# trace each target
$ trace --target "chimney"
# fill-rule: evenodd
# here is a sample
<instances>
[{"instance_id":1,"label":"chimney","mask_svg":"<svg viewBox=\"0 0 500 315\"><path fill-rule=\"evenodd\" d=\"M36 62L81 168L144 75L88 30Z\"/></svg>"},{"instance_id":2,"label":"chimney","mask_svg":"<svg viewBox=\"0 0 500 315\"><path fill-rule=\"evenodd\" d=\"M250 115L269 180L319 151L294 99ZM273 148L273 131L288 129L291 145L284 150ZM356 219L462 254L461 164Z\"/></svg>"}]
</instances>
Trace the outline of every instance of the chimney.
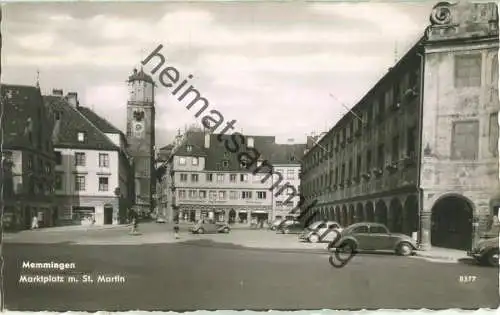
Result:
<instances>
[{"instance_id":1,"label":"chimney","mask_svg":"<svg viewBox=\"0 0 500 315\"><path fill-rule=\"evenodd\" d=\"M55 96L63 97L63 90L61 89L53 89L52 91L52 95Z\"/></svg>"},{"instance_id":2,"label":"chimney","mask_svg":"<svg viewBox=\"0 0 500 315\"><path fill-rule=\"evenodd\" d=\"M252 137L248 137L247 140L247 147L249 148L253 148L254 146L254 138Z\"/></svg>"},{"instance_id":3,"label":"chimney","mask_svg":"<svg viewBox=\"0 0 500 315\"><path fill-rule=\"evenodd\" d=\"M79 106L78 97L77 93L75 92L68 92L66 99L71 106L73 107L77 107Z\"/></svg>"},{"instance_id":4,"label":"chimney","mask_svg":"<svg viewBox=\"0 0 500 315\"><path fill-rule=\"evenodd\" d=\"M210 146L210 135L211 135L210 133L206 133L205 135L204 148L208 149Z\"/></svg>"}]
</instances>

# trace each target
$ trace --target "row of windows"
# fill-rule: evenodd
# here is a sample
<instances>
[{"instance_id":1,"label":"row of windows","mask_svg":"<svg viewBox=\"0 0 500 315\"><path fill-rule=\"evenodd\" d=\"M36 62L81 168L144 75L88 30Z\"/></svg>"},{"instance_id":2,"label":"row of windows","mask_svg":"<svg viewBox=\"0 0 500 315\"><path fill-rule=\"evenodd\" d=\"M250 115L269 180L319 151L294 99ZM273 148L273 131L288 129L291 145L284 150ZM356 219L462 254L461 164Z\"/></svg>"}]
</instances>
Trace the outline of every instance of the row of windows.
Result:
<instances>
[{"instance_id":1,"label":"row of windows","mask_svg":"<svg viewBox=\"0 0 500 315\"><path fill-rule=\"evenodd\" d=\"M75 152L74 159L74 165L77 166L86 166L87 162L87 158L86 153L82 152ZM98 163L99 167L109 167L109 154L107 153L99 153L98 159ZM59 151L55 151L56 159L56 164L58 165L62 165L62 153Z\"/></svg>"},{"instance_id":2,"label":"row of windows","mask_svg":"<svg viewBox=\"0 0 500 315\"><path fill-rule=\"evenodd\" d=\"M337 150L339 145L344 147L346 143L351 141L354 135L359 136L362 132L363 125L368 129L373 121L378 122L383 121L386 115L387 109L392 109L397 110L401 105L417 95L418 82L420 69L416 69L406 74L401 81L396 83L393 87L379 93L378 99L374 101L373 106L368 106L364 114L352 112L354 117L347 126L340 129L332 139L330 143L320 143L309 156L306 161L305 169L317 166L325 152L330 152L335 148ZM476 87L481 86L482 60L482 55L479 53L455 56L455 76L454 83L456 88L467 87ZM492 71L492 83L498 75L498 71ZM494 62L498 58L493 58Z\"/></svg>"},{"instance_id":3,"label":"row of windows","mask_svg":"<svg viewBox=\"0 0 500 315\"><path fill-rule=\"evenodd\" d=\"M353 182L359 182L362 170L364 165L365 174L375 171L376 175L382 173L384 168L393 169L397 169L399 160L400 147L399 136L395 136L392 141L389 153L389 158L386 157L388 151L383 143L379 144L377 148L375 164L373 164L373 154L371 149L365 151L364 156L360 154L354 159L349 159L348 164L344 163L336 166L334 170L330 170L328 174L324 174L304 184L305 190L309 193L326 186L337 185L341 188ZM452 124L450 160L477 160L479 153L479 120L469 120L467 121L457 121ZM498 156L498 113L494 113L490 115L489 128L489 149L493 156ZM408 131L406 154L407 161L414 162L416 155L416 129L411 127ZM424 154L431 154L431 148L424 148ZM371 168L375 165L375 169Z\"/></svg>"},{"instance_id":4,"label":"row of windows","mask_svg":"<svg viewBox=\"0 0 500 315\"><path fill-rule=\"evenodd\" d=\"M368 149L354 157L349 159L346 163L342 163L334 158L333 163L334 169L330 169L328 174L324 174L310 181L304 185L306 191L314 191L318 188L327 185L339 185L342 187L344 183L352 180L359 181L362 173L369 174L375 171L381 171L385 168L392 166L396 167L400 160L401 147L400 146L400 135L394 136L389 146L383 143L379 143L375 151ZM407 130L405 160L412 161L416 155L416 128L412 127Z\"/></svg>"},{"instance_id":5,"label":"row of windows","mask_svg":"<svg viewBox=\"0 0 500 315\"><path fill-rule=\"evenodd\" d=\"M205 182L214 182L214 177L217 183L224 183L228 178L230 183L235 183L240 182L245 183L249 181L249 174L239 174L205 173ZM190 175L186 173L180 173L180 182L187 182L189 178L191 182L195 183L199 182L200 178L200 174L195 173ZM286 180L293 180L297 178L298 174L296 174L295 170L291 169L287 171ZM262 174L256 175L260 181L265 179L268 174L264 173Z\"/></svg>"},{"instance_id":6,"label":"row of windows","mask_svg":"<svg viewBox=\"0 0 500 315\"><path fill-rule=\"evenodd\" d=\"M85 175L75 175L75 179L74 177L75 183L75 191L86 191L86 182L87 176ZM99 186L98 187L98 191L104 192L109 191L109 178L107 177L103 177L99 176L98 179ZM58 190L63 190L64 186L63 181L63 174L56 174L55 181L55 189Z\"/></svg>"},{"instance_id":7,"label":"row of windows","mask_svg":"<svg viewBox=\"0 0 500 315\"><path fill-rule=\"evenodd\" d=\"M229 191L221 190L217 191L213 190L208 190L208 196L209 200L228 200L228 196L230 200L236 200L241 199L245 200L254 199L254 197L259 200L263 200L267 198L267 191L258 191L254 193L253 191ZM207 199L207 190L185 190L181 189L177 191L179 199Z\"/></svg>"}]
</instances>

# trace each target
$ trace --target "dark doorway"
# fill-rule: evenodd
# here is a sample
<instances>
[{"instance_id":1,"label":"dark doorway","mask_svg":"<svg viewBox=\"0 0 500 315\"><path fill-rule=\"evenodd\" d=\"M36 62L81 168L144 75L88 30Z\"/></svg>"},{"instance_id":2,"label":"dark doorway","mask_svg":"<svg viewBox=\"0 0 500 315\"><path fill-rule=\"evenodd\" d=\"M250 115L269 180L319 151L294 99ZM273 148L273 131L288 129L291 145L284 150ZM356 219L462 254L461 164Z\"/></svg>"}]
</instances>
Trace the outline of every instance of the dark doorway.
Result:
<instances>
[{"instance_id":1,"label":"dark doorway","mask_svg":"<svg viewBox=\"0 0 500 315\"><path fill-rule=\"evenodd\" d=\"M455 195L445 197L437 201L432 208L431 221L431 245L441 247L463 250L469 250L472 244L472 226L473 212L472 203L462 196Z\"/></svg>"},{"instance_id":2,"label":"dark doorway","mask_svg":"<svg viewBox=\"0 0 500 315\"><path fill-rule=\"evenodd\" d=\"M367 202L366 207L366 221L369 222L374 222L375 220L374 210L373 203L371 202Z\"/></svg>"},{"instance_id":3,"label":"dark doorway","mask_svg":"<svg viewBox=\"0 0 500 315\"><path fill-rule=\"evenodd\" d=\"M348 222L348 211L346 206L345 205L342 207L342 211L341 224L343 227L347 227L349 225Z\"/></svg>"},{"instance_id":4,"label":"dark doorway","mask_svg":"<svg viewBox=\"0 0 500 315\"><path fill-rule=\"evenodd\" d=\"M104 206L104 224L107 225L112 224L113 222L113 207L111 206Z\"/></svg>"},{"instance_id":5,"label":"dark doorway","mask_svg":"<svg viewBox=\"0 0 500 315\"><path fill-rule=\"evenodd\" d=\"M381 200L377 202L375 212L375 221L382 224L387 225L387 207L384 201L382 200Z\"/></svg>"},{"instance_id":6,"label":"dark doorway","mask_svg":"<svg viewBox=\"0 0 500 315\"><path fill-rule=\"evenodd\" d=\"M235 223L236 217L236 211L233 209L231 209L229 213L229 223Z\"/></svg>"},{"instance_id":7,"label":"dark doorway","mask_svg":"<svg viewBox=\"0 0 500 315\"><path fill-rule=\"evenodd\" d=\"M350 225L355 223L355 212L354 205L349 205L348 216L348 224Z\"/></svg>"},{"instance_id":8,"label":"dark doorway","mask_svg":"<svg viewBox=\"0 0 500 315\"><path fill-rule=\"evenodd\" d=\"M362 222L364 221L363 206L361 203L358 203L356 206L356 222Z\"/></svg>"},{"instance_id":9,"label":"dark doorway","mask_svg":"<svg viewBox=\"0 0 500 315\"><path fill-rule=\"evenodd\" d=\"M395 198L391 200L391 201L389 210L391 215L390 214L391 219L389 223L388 221L389 226L388 227L391 232L398 233L402 233L403 229L403 214L402 216L403 209L402 205L398 198Z\"/></svg>"},{"instance_id":10,"label":"dark doorway","mask_svg":"<svg viewBox=\"0 0 500 315\"><path fill-rule=\"evenodd\" d=\"M403 218L403 229L402 233L411 236L413 232L418 232L418 227L419 219L418 200L415 195L410 195L406 200L404 205Z\"/></svg>"}]
</instances>

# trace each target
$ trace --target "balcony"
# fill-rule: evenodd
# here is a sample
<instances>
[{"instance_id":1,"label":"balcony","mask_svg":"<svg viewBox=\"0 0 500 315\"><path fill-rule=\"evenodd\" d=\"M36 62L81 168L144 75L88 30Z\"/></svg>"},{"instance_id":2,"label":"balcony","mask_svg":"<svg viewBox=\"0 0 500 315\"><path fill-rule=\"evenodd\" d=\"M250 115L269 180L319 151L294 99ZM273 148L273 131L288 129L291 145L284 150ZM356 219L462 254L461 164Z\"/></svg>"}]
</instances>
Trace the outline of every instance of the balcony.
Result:
<instances>
[{"instance_id":1,"label":"balcony","mask_svg":"<svg viewBox=\"0 0 500 315\"><path fill-rule=\"evenodd\" d=\"M401 108L401 104L399 101L394 103L391 106L391 110L393 111L397 111Z\"/></svg>"},{"instance_id":2,"label":"balcony","mask_svg":"<svg viewBox=\"0 0 500 315\"><path fill-rule=\"evenodd\" d=\"M403 160L404 166L406 168L408 168L414 166L416 163L416 156L415 152L411 152L405 156Z\"/></svg>"},{"instance_id":3,"label":"balcony","mask_svg":"<svg viewBox=\"0 0 500 315\"><path fill-rule=\"evenodd\" d=\"M371 175L370 172L367 172L361 175L362 177L365 181L369 181L371 179Z\"/></svg>"},{"instance_id":4,"label":"balcony","mask_svg":"<svg viewBox=\"0 0 500 315\"><path fill-rule=\"evenodd\" d=\"M385 165L385 167L390 173L393 173L397 171L398 169L398 163L397 161L393 161L388 163Z\"/></svg>"},{"instance_id":5,"label":"balcony","mask_svg":"<svg viewBox=\"0 0 500 315\"><path fill-rule=\"evenodd\" d=\"M378 177L382 176L383 172L384 171L380 168L374 168L372 171L373 175L375 175L378 179Z\"/></svg>"}]
</instances>

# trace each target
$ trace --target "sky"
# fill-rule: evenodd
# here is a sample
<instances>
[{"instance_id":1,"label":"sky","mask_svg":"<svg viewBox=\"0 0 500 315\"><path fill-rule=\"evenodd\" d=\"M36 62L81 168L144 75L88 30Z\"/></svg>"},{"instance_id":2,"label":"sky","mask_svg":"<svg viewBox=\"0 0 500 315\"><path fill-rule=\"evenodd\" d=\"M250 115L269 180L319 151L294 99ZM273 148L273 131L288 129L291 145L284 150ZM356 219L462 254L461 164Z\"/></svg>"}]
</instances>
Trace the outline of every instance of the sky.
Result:
<instances>
[{"instance_id":1,"label":"sky","mask_svg":"<svg viewBox=\"0 0 500 315\"><path fill-rule=\"evenodd\" d=\"M429 22L429 16L434 2L333 3L329 2L199 2L100 3L18 3L4 5L2 21L2 83L35 85L38 77L43 94L50 94L54 88L77 92L81 105L91 108L124 132L126 124L127 78L160 43L168 65L177 68L183 78L192 73L191 84L228 120L236 119L235 130L247 135L273 135L280 142L304 143L307 135L328 130L355 104L422 35ZM199 123L199 119L171 94L171 90L159 85L156 91L156 144L160 147L170 143L177 132L189 125ZM144 71L149 74L153 66L145 65Z\"/></svg>"}]
</instances>

